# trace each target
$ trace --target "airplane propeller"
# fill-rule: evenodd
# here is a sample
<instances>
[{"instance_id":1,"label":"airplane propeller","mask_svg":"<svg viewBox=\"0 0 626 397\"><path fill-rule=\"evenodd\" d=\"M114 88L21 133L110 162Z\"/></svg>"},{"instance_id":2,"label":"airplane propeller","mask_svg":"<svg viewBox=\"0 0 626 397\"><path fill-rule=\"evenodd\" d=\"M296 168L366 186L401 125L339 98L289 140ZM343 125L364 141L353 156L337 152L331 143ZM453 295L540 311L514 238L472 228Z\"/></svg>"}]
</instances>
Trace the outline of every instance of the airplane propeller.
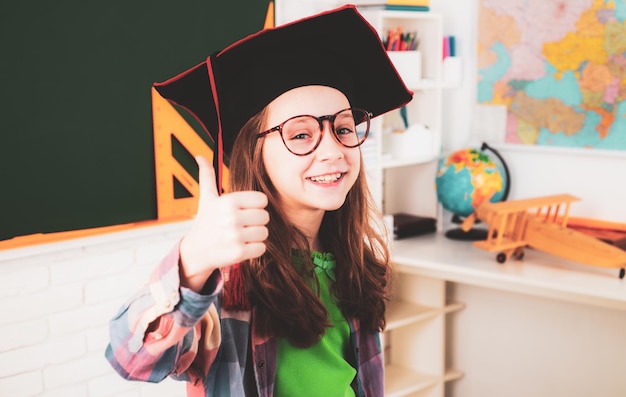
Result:
<instances>
[{"instance_id":1,"label":"airplane propeller","mask_svg":"<svg viewBox=\"0 0 626 397\"><path fill-rule=\"evenodd\" d=\"M476 214L475 212L468 216L467 216L461 224L460 227L463 231L468 232L471 230L474 225L476 221Z\"/></svg>"}]
</instances>

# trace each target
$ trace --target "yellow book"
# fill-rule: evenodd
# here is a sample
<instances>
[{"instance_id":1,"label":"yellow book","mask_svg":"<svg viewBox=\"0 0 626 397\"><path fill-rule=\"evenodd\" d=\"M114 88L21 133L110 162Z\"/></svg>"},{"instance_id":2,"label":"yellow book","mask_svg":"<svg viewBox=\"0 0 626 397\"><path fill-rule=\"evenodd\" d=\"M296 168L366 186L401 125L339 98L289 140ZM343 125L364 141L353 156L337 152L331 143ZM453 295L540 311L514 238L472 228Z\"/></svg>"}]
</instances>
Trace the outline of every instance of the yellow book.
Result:
<instances>
[{"instance_id":1,"label":"yellow book","mask_svg":"<svg viewBox=\"0 0 626 397\"><path fill-rule=\"evenodd\" d=\"M386 0L386 4L389 5L414 6L429 6L430 4L430 0Z\"/></svg>"}]
</instances>

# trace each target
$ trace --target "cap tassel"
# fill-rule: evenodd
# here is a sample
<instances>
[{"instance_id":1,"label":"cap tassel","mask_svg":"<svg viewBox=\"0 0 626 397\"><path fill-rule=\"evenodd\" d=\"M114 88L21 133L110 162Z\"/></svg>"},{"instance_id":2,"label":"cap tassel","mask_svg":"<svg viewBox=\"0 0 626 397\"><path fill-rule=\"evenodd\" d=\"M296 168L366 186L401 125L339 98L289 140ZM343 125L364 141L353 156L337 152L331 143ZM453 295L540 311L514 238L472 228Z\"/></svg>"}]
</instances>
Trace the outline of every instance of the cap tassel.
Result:
<instances>
[{"instance_id":1,"label":"cap tassel","mask_svg":"<svg viewBox=\"0 0 626 397\"><path fill-rule=\"evenodd\" d=\"M240 264L234 264L229 271L228 279L224 285L223 296L223 308L232 311L250 311L250 305L246 292L244 276Z\"/></svg>"}]
</instances>

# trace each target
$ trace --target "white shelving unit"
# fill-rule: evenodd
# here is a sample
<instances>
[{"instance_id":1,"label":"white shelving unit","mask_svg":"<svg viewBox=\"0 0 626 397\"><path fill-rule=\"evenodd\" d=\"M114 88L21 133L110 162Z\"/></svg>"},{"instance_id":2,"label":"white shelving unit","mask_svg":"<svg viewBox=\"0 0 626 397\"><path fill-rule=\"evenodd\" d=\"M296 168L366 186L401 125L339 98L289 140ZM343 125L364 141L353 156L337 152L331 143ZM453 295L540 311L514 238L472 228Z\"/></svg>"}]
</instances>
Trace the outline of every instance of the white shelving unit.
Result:
<instances>
[{"instance_id":1,"label":"white shelving unit","mask_svg":"<svg viewBox=\"0 0 626 397\"><path fill-rule=\"evenodd\" d=\"M371 128L372 134L362 149L370 188L379 207L385 215L403 212L418 215L440 218L434 183L437 163L442 144L442 56L443 26L441 14L426 12L412 12L363 9L362 14L382 36L388 31L400 27L406 32L416 32L420 40L419 52L421 80L404 78L408 88L414 91L414 98L406 107L409 125L416 124L427 127L427 139L403 140L404 123L399 110L374 119ZM446 294L447 281L437 278L431 278L406 272L399 266L393 288L394 292L388 312L386 329L382 339L385 355L385 396L444 397L447 382L460 378L463 374L450 368L446 362L446 322L448 314L462 309L464 304L448 301ZM393 140L400 138L402 153L398 155ZM414 152L406 147L417 142L424 142L423 147L416 146Z\"/></svg>"},{"instance_id":2,"label":"white shelving unit","mask_svg":"<svg viewBox=\"0 0 626 397\"><path fill-rule=\"evenodd\" d=\"M384 347L385 365L385 395L395 397L408 396L431 397L444 397L446 382L459 379L464 373L449 368L446 362L446 318L448 314L463 309L464 304L455 302L448 302L446 291L446 280L431 278L400 271L394 285L394 294L388 310L387 327L383 334L382 343Z\"/></svg>"},{"instance_id":3,"label":"white shelving unit","mask_svg":"<svg viewBox=\"0 0 626 397\"><path fill-rule=\"evenodd\" d=\"M421 55L421 65L415 66L421 70L421 81L404 79L408 88L414 92L414 98L406 107L409 125L422 125L427 128L428 137L418 141L428 143L424 146L418 143L407 134L402 132L404 124L399 111L394 111L372 120L371 135L364 145L363 150L370 188L378 205L385 214L392 214L398 212L407 212L417 215L438 217L438 206L434 184L437 161L441 149L442 107L442 48L443 32L441 15L427 12L375 10L363 9L362 14L382 36L388 31L400 27L406 32L416 32L420 42L418 49ZM395 157L393 151L393 142L394 138L404 148L402 157ZM415 153L407 155L406 147L415 144Z\"/></svg>"}]
</instances>

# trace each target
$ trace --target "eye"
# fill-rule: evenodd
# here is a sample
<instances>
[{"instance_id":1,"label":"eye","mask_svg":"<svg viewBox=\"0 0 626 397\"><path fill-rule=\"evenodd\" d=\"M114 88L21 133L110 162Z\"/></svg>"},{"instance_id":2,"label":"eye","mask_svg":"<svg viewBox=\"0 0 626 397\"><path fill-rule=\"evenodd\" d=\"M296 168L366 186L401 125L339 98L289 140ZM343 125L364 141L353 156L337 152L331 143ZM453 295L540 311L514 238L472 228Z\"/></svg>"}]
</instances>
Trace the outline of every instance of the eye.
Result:
<instances>
[{"instance_id":1,"label":"eye","mask_svg":"<svg viewBox=\"0 0 626 397\"><path fill-rule=\"evenodd\" d=\"M301 140L314 139L319 128L316 120L308 116L299 116L289 121L283 128L283 135L284 139L289 140Z\"/></svg>"},{"instance_id":2,"label":"eye","mask_svg":"<svg viewBox=\"0 0 626 397\"><path fill-rule=\"evenodd\" d=\"M337 135L346 135L353 134L354 132L354 127L340 126L335 128L335 131Z\"/></svg>"},{"instance_id":3,"label":"eye","mask_svg":"<svg viewBox=\"0 0 626 397\"><path fill-rule=\"evenodd\" d=\"M312 137L311 133L308 131L302 130L304 131L296 132L291 132L293 133L289 134L288 139L292 140L296 140L309 139Z\"/></svg>"},{"instance_id":4,"label":"eye","mask_svg":"<svg viewBox=\"0 0 626 397\"><path fill-rule=\"evenodd\" d=\"M356 128L354 120L350 115L342 114L335 119L334 128L337 135L348 135L356 133Z\"/></svg>"},{"instance_id":5,"label":"eye","mask_svg":"<svg viewBox=\"0 0 626 397\"><path fill-rule=\"evenodd\" d=\"M334 122L334 129L337 136L344 136L354 134L356 130L355 120L351 112L347 111L343 111L343 112L337 115Z\"/></svg>"}]
</instances>

